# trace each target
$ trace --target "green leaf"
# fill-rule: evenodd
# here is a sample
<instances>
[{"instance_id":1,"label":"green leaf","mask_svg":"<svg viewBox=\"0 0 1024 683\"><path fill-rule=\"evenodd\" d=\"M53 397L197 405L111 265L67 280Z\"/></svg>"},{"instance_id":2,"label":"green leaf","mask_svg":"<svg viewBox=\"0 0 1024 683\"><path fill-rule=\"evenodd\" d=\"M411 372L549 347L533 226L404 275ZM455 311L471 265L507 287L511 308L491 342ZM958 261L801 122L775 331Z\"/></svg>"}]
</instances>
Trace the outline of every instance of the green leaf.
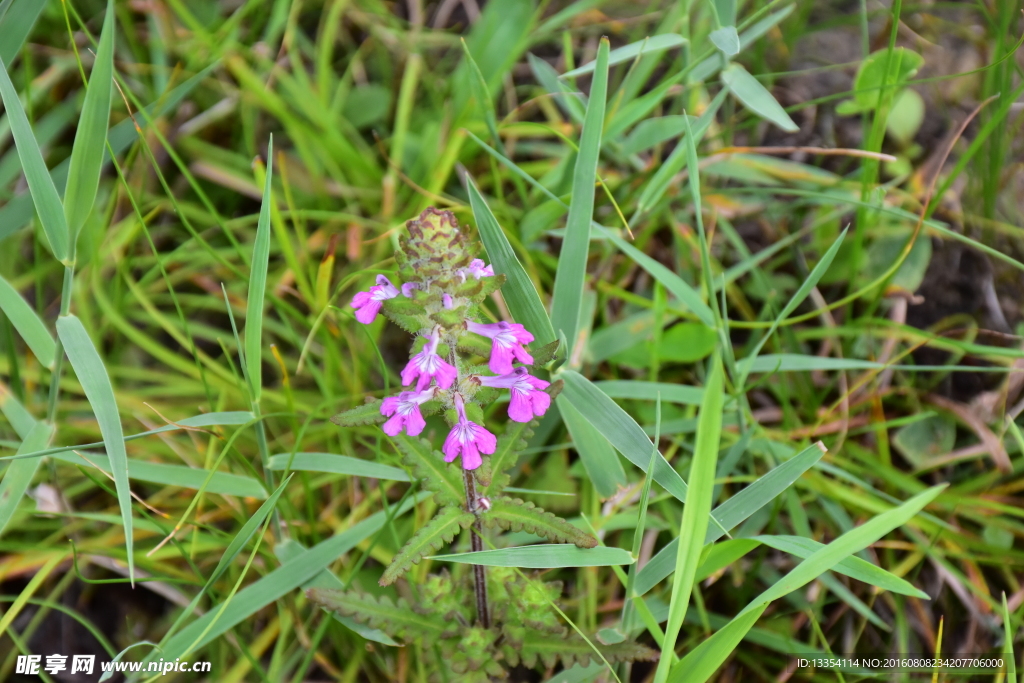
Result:
<instances>
[{"instance_id":1,"label":"green leaf","mask_svg":"<svg viewBox=\"0 0 1024 683\"><path fill-rule=\"evenodd\" d=\"M739 64L733 63L723 70L721 77L723 82L730 92L745 105L747 109L774 124L786 132L797 132L799 128L766 88Z\"/></svg>"},{"instance_id":2,"label":"green leaf","mask_svg":"<svg viewBox=\"0 0 1024 683\"><path fill-rule=\"evenodd\" d=\"M127 459L128 479L200 490L210 472L208 470L166 463L158 463ZM262 499L266 498L267 493L261 481L245 476L217 471L212 476L205 490L210 493ZM103 455L81 451L80 447L75 448L83 454L67 452L56 453L52 456L61 461L85 467L95 467L109 474L113 468L110 458Z\"/></svg>"},{"instance_id":3,"label":"green leaf","mask_svg":"<svg viewBox=\"0 0 1024 683\"><path fill-rule=\"evenodd\" d=\"M3 383L0 383L0 412L2 412L20 439L25 439L36 423L36 421L32 416Z\"/></svg>"},{"instance_id":4,"label":"green leaf","mask_svg":"<svg viewBox=\"0 0 1024 683\"><path fill-rule=\"evenodd\" d=\"M606 394L580 374L566 369L557 375L565 381L563 395L616 449L641 470L646 472L651 459L652 442L642 428L619 406ZM656 482L681 501L686 499L687 485L660 453L656 459L653 476Z\"/></svg>"},{"instance_id":5,"label":"green leaf","mask_svg":"<svg viewBox=\"0 0 1024 683\"><path fill-rule=\"evenodd\" d=\"M598 234L602 234L615 244L618 248L657 280L687 308L692 312L709 328L715 328L714 314L696 290L675 273L656 260L648 256L625 241L607 229L601 229Z\"/></svg>"},{"instance_id":6,"label":"green leaf","mask_svg":"<svg viewBox=\"0 0 1024 683\"><path fill-rule=\"evenodd\" d=\"M597 647L608 663L640 661L655 661L658 656L657 651L636 642L625 642L608 645L598 645L589 643L576 633L570 633L561 639L546 633L527 629L520 647L505 646L504 651L514 666L520 662L526 667L534 668L539 660L548 668L552 668L560 661L566 669L577 664L584 667L589 666L592 659L599 661L593 648Z\"/></svg>"},{"instance_id":7,"label":"green leaf","mask_svg":"<svg viewBox=\"0 0 1024 683\"><path fill-rule=\"evenodd\" d=\"M533 503L507 497L492 498L490 509L483 513L483 519L487 525L495 525L507 531L525 531L545 538L555 543L571 543L581 548L594 548L598 543L597 539L584 532L563 519L534 505Z\"/></svg>"},{"instance_id":8,"label":"green leaf","mask_svg":"<svg viewBox=\"0 0 1024 683\"><path fill-rule=\"evenodd\" d=\"M619 398L643 400L655 400L660 392L662 401L690 405L700 405L703 395L703 388L689 385L652 382L637 380L604 380L593 382L594 385L611 398Z\"/></svg>"},{"instance_id":9,"label":"green leaf","mask_svg":"<svg viewBox=\"0 0 1024 683\"><path fill-rule=\"evenodd\" d=\"M882 568L855 556L846 558L834 566L832 570L863 582L891 592L907 595L928 600L930 596L903 579ZM821 549L824 545L812 539L786 535L761 535L751 538L768 546L804 559Z\"/></svg>"},{"instance_id":10,"label":"green leaf","mask_svg":"<svg viewBox=\"0 0 1024 683\"><path fill-rule=\"evenodd\" d=\"M956 424L946 416L934 415L899 428L892 437L892 443L907 460L917 468L923 467L936 457L950 453L955 446L956 434Z\"/></svg>"},{"instance_id":11,"label":"green leaf","mask_svg":"<svg viewBox=\"0 0 1024 683\"><path fill-rule=\"evenodd\" d=\"M128 462L123 433L114 392L107 372L97 351L80 320L73 315L59 317L56 324L57 331L71 365L94 412L103 438L120 507L125 538L129 577L134 581L134 562L131 505L131 492L129 484Z\"/></svg>"},{"instance_id":12,"label":"green leaf","mask_svg":"<svg viewBox=\"0 0 1024 683\"><path fill-rule=\"evenodd\" d=\"M32 0L20 0L14 4L7 2L7 11L0 16L0 60L4 63L11 63L18 55L38 18L46 7L48 3Z\"/></svg>"},{"instance_id":13,"label":"green leaf","mask_svg":"<svg viewBox=\"0 0 1024 683\"><path fill-rule=\"evenodd\" d=\"M359 635L369 640L391 646L400 646L397 642L381 630L373 628L341 613L325 609L334 619ZM325 569L301 586L307 590L313 588L335 590L345 590L345 585L329 568ZM274 553L282 563L293 559L309 549L294 539L286 539L274 546Z\"/></svg>"},{"instance_id":14,"label":"green leaf","mask_svg":"<svg viewBox=\"0 0 1024 683\"><path fill-rule=\"evenodd\" d=\"M429 442L422 438L400 434L391 438L398 449L403 455L405 463L412 469L416 477L423 480L423 486L435 494L435 501L440 505L465 506L464 486L460 467L445 462L441 453L434 450Z\"/></svg>"},{"instance_id":15,"label":"green leaf","mask_svg":"<svg viewBox=\"0 0 1024 683\"><path fill-rule=\"evenodd\" d=\"M1011 622L1011 618L1007 603L1005 592L1002 595L1002 606L1003 634L1004 638L1003 649L1003 655L1006 660L1006 683L1017 683L1013 632Z\"/></svg>"},{"instance_id":16,"label":"green leaf","mask_svg":"<svg viewBox=\"0 0 1024 683\"><path fill-rule=\"evenodd\" d=\"M3 477L0 481L0 537L10 522L18 505L23 498L41 462L41 459L13 460L3 473ZM53 426L43 422L36 422L22 442L18 450L18 454L43 448L49 443L54 431Z\"/></svg>"},{"instance_id":17,"label":"green leaf","mask_svg":"<svg viewBox=\"0 0 1024 683\"><path fill-rule=\"evenodd\" d=\"M567 219L565 238L562 245L553 288L551 320L555 334L564 333L567 341L566 357L571 357L576 341L585 282L595 195L595 182L601 147L607 91L609 44L607 38L603 38L598 49L597 62L573 176L572 197Z\"/></svg>"},{"instance_id":18,"label":"green leaf","mask_svg":"<svg viewBox=\"0 0 1024 683\"><path fill-rule=\"evenodd\" d=\"M515 321L523 325L533 334L538 345L544 345L556 341L556 336L537 290L516 255L502 229L471 178L467 176L466 184L470 202L480 235L496 274L503 274L507 279L502 289L502 295Z\"/></svg>"},{"instance_id":19,"label":"green leaf","mask_svg":"<svg viewBox=\"0 0 1024 683\"><path fill-rule=\"evenodd\" d=\"M906 523L939 495L946 485L940 485L928 489L895 508L891 509L852 529L814 553L746 606L730 623L692 650L673 667L671 680L689 683L705 683L731 653L771 602L800 588L851 555L863 549L894 529Z\"/></svg>"},{"instance_id":20,"label":"green leaf","mask_svg":"<svg viewBox=\"0 0 1024 683\"><path fill-rule=\"evenodd\" d=\"M837 358L785 353L783 354L768 354L754 358L745 358L737 362L738 367L743 371L750 373L781 372L824 370L828 371L839 370L856 370L883 369L887 366L882 363L857 359Z\"/></svg>"},{"instance_id":21,"label":"green leaf","mask_svg":"<svg viewBox=\"0 0 1024 683\"><path fill-rule=\"evenodd\" d=\"M470 66L471 73L469 79L472 93L483 113L484 120L495 144L499 149L503 149L502 141L498 132L495 109L489 88L484 77L471 53L464 38L461 42L465 59Z\"/></svg>"},{"instance_id":22,"label":"green leaf","mask_svg":"<svg viewBox=\"0 0 1024 683\"><path fill-rule=\"evenodd\" d=\"M526 440L532 436L534 427L539 423L536 419L528 423L522 423L510 420L506 424L504 431L497 441L495 452L487 458L490 468L491 482L485 485L482 493L486 496L494 496L499 495L509 481L509 477L505 472L513 467L517 461L519 452L526 447Z\"/></svg>"},{"instance_id":23,"label":"green leaf","mask_svg":"<svg viewBox=\"0 0 1024 683\"><path fill-rule=\"evenodd\" d=\"M704 544L704 539L710 518L717 458L721 437L722 411L724 403L724 373L720 355L716 352L710 362L710 370L700 411L694 453L690 471L687 499L684 506L678 537L679 541L676 566L677 570L673 583L669 613L662 650L663 655L659 662L654 681L660 683L666 680L674 659L672 655L690 599Z\"/></svg>"},{"instance_id":24,"label":"green leaf","mask_svg":"<svg viewBox=\"0 0 1024 683\"><path fill-rule=\"evenodd\" d=\"M924 120L926 106L922 97L915 90L908 88L901 91L894 99L890 113L886 123L886 128L891 137L895 139L898 144L905 147L910 145L921 126Z\"/></svg>"},{"instance_id":25,"label":"green leaf","mask_svg":"<svg viewBox=\"0 0 1024 683\"><path fill-rule=\"evenodd\" d=\"M638 56L651 54L682 46L688 42L682 35L669 33L651 36L610 51L607 58L607 65L610 66L633 60ZM593 72L598 65L597 59L561 75L562 79L572 78Z\"/></svg>"},{"instance_id":26,"label":"green leaf","mask_svg":"<svg viewBox=\"0 0 1024 683\"><path fill-rule=\"evenodd\" d=\"M236 593L229 602L218 604L163 643L159 656L170 659L183 657L217 638L245 619L304 584L357 545L382 529L388 518L386 511L381 511L307 550ZM393 515L403 515L424 497L418 496L408 500L396 510L392 510ZM156 654L145 660L150 661Z\"/></svg>"},{"instance_id":27,"label":"green leaf","mask_svg":"<svg viewBox=\"0 0 1024 683\"><path fill-rule=\"evenodd\" d=\"M111 107L113 84L113 62L115 23L114 1L108 0L104 22L73 145L64 197L64 213L68 229L71 255L75 253L78 234L92 210L97 194L104 153Z\"/></svg>"},{"instance_id":28,"label":"green leaf","mask_svg":"<svg viewBox=\"0 0 1024 683\"><path fill-rule=\"evenodd\" d=\"M270 457L269 464L271 470L313 471L357 476L394 481L410 481L408 474L401 469L353 457L318 452L279 453Z\"/></svg>"},{"instance_id":29,"label":"green leaf","mask_svg":"<svg viewBox=\"0 0 1024 683\"><path fill-rule=\"evenodd\" d=\"M52 252L57 260L65 264L70 264L69 235L61 201L36 141L23 107L5 66L4 62L0 59L0 97L3 101L30 192Z\"/></svg>"},{"instance_id":30,"label":"green leaf","mask_svg":"<svg viewBox=\"0 0 1024 683\"><path fill-rule=\"evenodd\" d=\"M7 280L0 276L0 307L36 357L43 366L52 369L56 355L56 342L36 313Z\"/></svg>"},{"instance_id":31,"label":"green leaf","mask_svg":"<svg viewBox=\"0 0 1024 683\"><path fill-rule=\"evenodd\" d=\"M399 598L396 605L386 594L379 597L355 592L320 588L310 588L306 592L308 598L313 602L330 611L334 611L381 630L390 636L403 638L409 640L418 636L436 638L446 630L443 622L438 622L429 615L422 615L415 611L404 598ZM447 629L457 627L456 623L447 625Z\"/></svg>"},{"instance_id":32,"label":"green leaf","mask_svg":"<svg viewBox=\"0 0 1024 683\"><path fill-rule=\"evenodd\" d=\"M556 399L559 411L590 480L601 498L609 498L628 483L624 470L617 454L606 438L580 414L578 410L562 395Z\"/></svg>"},{"instance_id":33,"label":"green leaf","mask_svg":"<svg viewBox=\"0 0 1024 683\"><path fill-rule=\"evenodd\" d=\"M680 140L676 145L669 157L661 164L644 186L637 201L637 207L633 217L630 221L631 225L635 224L637 216L642 215L653 208L661 199L675 178L687 162L687 146ZM724 99L727 91L723 90L714 98L692 127L691 133L693 137L694 147L698 144L714 118ZM687 117L681 120L685 131L689 122Z\"/></svg>"},{"instance_id":34,"label":"green leaf","mask_svg":"<svg viewBox=\"0 0 1024 683\"><path fill-rule=\"evenodd\" d=\"M825 451L816 444L805 449L781 465L773 469L717 507L712 514L721 526L712 520L707 526L704 543L713 543L724 535L723 528L730 531L787 489L806 471L821 459ZM675 570L679 539L675 538L661 550L637 573L636 594L643 595L668 576Z\"/></svg>"},{"instance_id":35,"label":"green leaf","mask_svg":"<svg viewBox=\"0 0 1024 683\"><path fill-rule=\"evenodd\" d=\"M690 126L696 126L697 118L686 115L672 115L668 116L648 118L640 122L626 138L621 143L623 154L635 154L650 148L659 143L681 135L686 131L684 119L689 119Z\"/></svg>"},{"instance_id":36,"label":"green leaf","mask_svg":"<svg viewBox=\"0 0 1024 683\"><path fill-rule=\"evenodd\" d=\"M272 199L273 139L271 134L268 145L266 171L261 208L259 216L251 266L247 303L244 346L248 380L252 391L252 399L255 403L260 400L262 388L262 346L261 341L263 321L263 312L269 257L271 232L270 217Z\"/></svg>"},{"instance_id":37,"label":"green leaf","mask_svg":"<svg viewBox=\"0 0 1024 683\"><path fill-rule=\"evenodd\" d=\"M528 63L536 79L548 93L555 96L556 101L560 103L574 121L578 123L583 122L585 115L586 98L580 93L561 81L556 71L545 61L536 57L532 54L527 54Z\"/></svg>"},{"instance_id":38,"label":"green leaf","mask_svg":"<svg viewBox=\"0 0 1024 683\"><path fill-rule=\"evenodd\" d=\"M435 556L428 558L441 561L489 566L529 568L555 568L624 565L632 564L635 560L628 551L618 548L601 546L585 550L570 544L540 544L535 545Z\"/></svg>"},{"instance_id":39,"label":"green leaf","mask_svg":"<svg viewBox=\"0 0 1024 683\"><path fill-rule=\"evenodd\" d=\"M458 507L447 506L440 509L434 517L416 532L395 556L379 581L381 586L391 585L422 559L424 555L439 550L445 543L451 543L456 534L472 525L476 518L474 514Z\"/></svg>"},{"instance_id":40,"label":"green leaf","mask_svg":"<svg viewBox=\"0 0 1024 683\"><path fill-rule=\"evenodd\" d=\"M735 26L729 25L715 30L710 33L709 37L712 42L726 57L730 57L739 53L741 48L740 38Z\"/></svg>"},{"instance_id":41,"label":"green leaf","mask_svg":"<svg viewBox=\"0 0 1024 683\"><path fill-rule=\"evenodd\" d=\"M760 545L758 541L746 538L739 538L727 540L712 544L704 554L695 577L695 581L699 582L730 565Z\"/></svg>"},{"instance_id":42,"label":"green leaf","mask_svg":"<svg viewBox=\"0 0 1024 683\"><path fill-rule=\"evenodd\" d=\"M343 427L351 427L383 423L388 418L380 413L380 409L382 404L382 400L376 400L339 413L331 418L331 422Z\"/></svg>"},{"instance_id":43,"label":"green leaf","mask_svg":"<svg viewBox=\"0 0 1024 683\"><path fill-rule=\"evenodd\" d=\"M887 47L871 54L861 63L853 83L854 97L841 113L845 115L872 110L878 106L884 85L897 90L918 72L925 61L922 56L904 47L898 47L891 51ZM886 77L890 66L895 69L894 74Z\"/></svg>"}]
</instances>

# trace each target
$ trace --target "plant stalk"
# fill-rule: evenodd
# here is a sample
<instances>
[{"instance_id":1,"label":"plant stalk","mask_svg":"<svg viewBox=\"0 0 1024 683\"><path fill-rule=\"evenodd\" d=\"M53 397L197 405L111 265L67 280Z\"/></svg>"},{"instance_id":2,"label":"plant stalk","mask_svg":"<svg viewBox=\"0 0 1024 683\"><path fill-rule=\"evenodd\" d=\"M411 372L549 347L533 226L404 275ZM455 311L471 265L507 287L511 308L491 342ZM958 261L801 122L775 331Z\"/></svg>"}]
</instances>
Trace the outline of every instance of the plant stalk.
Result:
<instances>
[{"instance_id":1,"label":"plant stalk","mask_svg":"<svg viewBox=\"0 0 1024 683\"><path fill-rule=\"evenodd\" d=\"M491 625L487 593L485 567L481 565L473 565L474 577L474 589L476 600L478 620L484 629L488 629ZM479 507L479 500L477 496L473 474L468 470L463 470L467 501L467 509L477 515ZM475 552L483 551L482 525L478 515L476 520L473 524L471 530L471 549Z\"/></svg>"},{"instance_id":2,"label":"plant stalk","mask_svg":"<svg viewBox=\"0 0 1024 683\"><path fill-rule=\"evenodd\" d=\"M55 419L59 396L59 384L63 369L64 350L59 335L56 341L56 349L55 358L48 397L47 422L53 424ZM74 265L65 265L59 316L65 316L70 313L71 297L74 275Z\"/></svg>"}]
</instances>

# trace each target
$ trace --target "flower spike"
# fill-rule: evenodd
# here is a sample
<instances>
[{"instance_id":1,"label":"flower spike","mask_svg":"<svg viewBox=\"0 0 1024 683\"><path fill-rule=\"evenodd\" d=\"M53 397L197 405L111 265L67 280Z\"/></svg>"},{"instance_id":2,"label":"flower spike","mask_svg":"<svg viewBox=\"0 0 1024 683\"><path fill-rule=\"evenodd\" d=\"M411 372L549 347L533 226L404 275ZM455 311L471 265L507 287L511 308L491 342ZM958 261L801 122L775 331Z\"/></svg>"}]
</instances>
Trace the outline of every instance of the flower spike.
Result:
<instances>
[{"instance_id":1,"label":"flower spike","mask_svg":"<svg viewBox=\"0 0 1024 683\"><path fill-rule=\"evenodd\" d=\"M437 349L440 339L439 329L435 326L421 352L412 357L401 374L402 384L407 386L415 382L417 391L422 391L429 385L431 380L435 380L440 389L449 389L457 377L458 373L455 367L443 360L437 353Z\"/></svg>"},{"instance_id":2,"label":"flower spike","mask_svg":"<svg viewBox=\"0 0 1024 683\"><path fill-rule=\"evenodd\" d=\"M512 363L514 359L519 362L529 364L533 363L533 357L523 348L523 344L528 344L534 340L534 336L525 329L523 325L515 323L502 322L490 324L483 324L467 321L466 326L469 331L492 339L492 350L489 362L489 369L496 374L507 374L512 372L513 368Z\"/></svg>"},{"instance_id":3,"label":"flower spike","mask_svg":"<svg viewBox=\"0 0 1024 683\"><path fill-rule=\"evenodd\" d=\"M368 292L359 292L353 298L350 305L356 310L355 317L360 323L369 324L374 321L385 300L395 298L400 292L385 275L378 275L376 279L377 284L371 287Z\"/></svg>"},{"instance_id":4,"label":"flower spike","mask_svg":"<svg viewBox=\"0 0 1024 683\"><path fill-rule=\"evenodd\" d=\"M443 447L446 462L452 462L461 455L463 469L468 470L476 470L482 463L481 454L493 454L496 448L496 436L485 428L473 422L469 421L465 412L463 396L456 392L454 398L458 419L445 440Z\"/></svg>"}]
</instances>

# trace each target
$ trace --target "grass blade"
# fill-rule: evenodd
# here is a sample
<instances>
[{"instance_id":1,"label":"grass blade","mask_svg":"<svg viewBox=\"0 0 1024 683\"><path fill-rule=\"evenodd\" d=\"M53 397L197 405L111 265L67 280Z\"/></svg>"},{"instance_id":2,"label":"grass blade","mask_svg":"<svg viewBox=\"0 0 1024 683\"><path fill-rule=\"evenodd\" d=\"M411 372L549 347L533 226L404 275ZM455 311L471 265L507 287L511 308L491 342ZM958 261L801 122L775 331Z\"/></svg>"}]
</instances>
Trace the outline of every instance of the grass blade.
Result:
<instances>
[{"instance_id":1,"label":"grass blade","mask_svg":"<svg viewBox=\"0 0 1024 683\"><path fill-rule=\"evenodd\" d=\"M259 217L251 265L244 336L245 363L253 401L259 403L262 387L262 365L261 342L263 322L263 314L270 246L270 212L272 199L273 145L272 134L268 143L266 171L261 208Z\"/></svg>"},{"instance_id":2,"label":"grass blade","mask_svg":"<svg viewBox=\"0 0 1024 683\"><path fill-rule=\"evenodd\" d=\"M1002 612L1004 632L1003 654L1006 660L1006 683L1017 683L1015 656L1013 646L1013 633L1010 613L1008 609L1005 591L1002 595Z\"/></svg>"},{"instance_id":3,"label":"grass blade","mask_svg":"<svg viewBox=\"0 0 1024 683\"><path fill-rule=\"evenodd\" d=\"M0 276L0 307L36 357L43 366L52 369L56 354L56 342L36 313L22 297L16 289L4 278Z\"/></svg>"},{"instance_id":4,"label":"grass blade","mask_svg":"<svg viewBox=\"0 0 1024 683\"><path fill-rule=\"evenodd\" d=\"M505 275L507 279L502 289L502 294L515 321L523 325L535 336L536 344L540 346L555 341L556 337L551 322L535 286L517 257L502 229L471 178L466 177L467 191L480 236L496 273Z\"/></svg>"},{"instance_id":5,"label":"grass blade","mask_svg":"<svg viewBox=\"0 0 1024 683\"><path fill-rule=\"evenodd\" d=\"M611 51L608 56L608 67L627 61L631 61L641 54L645 55L666 50L684 45L688 42L682 35L668 33L651 36ZM561 75L562 79L571 78L592 73L597 65L596 60Z\"/></svg>"},{"instance_id":6,"label":"grass blade","mask_svg":"<svg viewBox=\"0 0 1024 683\"><path fill-rule=\"evenodd\" d=\"M113 64L115 21L113 0L108 0L105 18L97 51L73 145L64 197L64 213L68 229L70 251L73 257L78 234L92 210L98 190L110 115L113 85Z\"/></svg>"},{"instance_id":7,"label":"grass blade","mask_svg":"<svg viewBox=\"0 0 1024 683\"><path fill-rule=\"evenodd\" d=\"M636 466L646 472L651 458L652 441L634 419L629 415L608 396L580 374L566 369L557 375L566 382L562 394L579 412L592 425L621 453ZM654 480L682 502L686 500L687 486L680 476L659 452L653 472Z\"/></svg>"},{"instance_id":8,"label":"grass blade","mask_svg":"<svg viewBox=\"0 0 1024 683\"><path fill-rule=\"evenodd\" d=\"M654 679L655 683L666 681L675 660L674 649L690 599L704 544L704 538L711 515L712 497L718 452L721 436L722 412L724 401L724 371L719 353L715 353L711 360L711 367L699 416L699 423L688 485L688 495L684 507L680 526L676 576L673 585L668 622L666 626L662 652Z\"/></svg>"},{"instance_id":9,"label":"grass blade","mask_svg":"<svg viewBox=\"0 0 1024 683\"><path fill-rule=\"evenodd\" d=\"M559 395L556 399L560 413L589 478L601 498L607 498L615 494L619 487L627 484L626 476L617 454L606 438L589 422L581 415L571 402Z\"/></svg>"},{"instance_id":10,"label":"grass blade","mask_svg":"<svg viewBox=\"0 0 1024 683\"><path fill-rule=\"evenodd\" d=\"M555 568L624 565L632 564L635 560L628 551L618 548L603 546L587 549L583 549L571 544L539 544L535 545L434 556L426 559L489 566L527 568Z\"/></svg>"},{"instance_id":11,"label":"grass blade","mask_svg":"<svg viewBox=\"0 0 1024 683\"><path fill-rule=\"evenodd\" d=\"M7 10L0 17L0 61L6 64L12 62L21 50L27 38L38 18L46 7L47 3L30 0L20 0L15 3L6 2Z\"/></svg>"},{"instance_id":12,"label":"grass blade","mask_svg":"<svg viewBox=\"0 0 1024 683\"><path fill-rule=\"evenodd\" d=\"M71 365L95 414L110 461L110 465L120 508L125 536L129 577L134 583L134 567L131 498L129 483L127 455L118 409L110 379L99 355L80 320L75 315L66 315L57 320L57 331Z\"/></svg>"},{"instance_id":13,"label":"grass blade","mask_svg":"<svg viewBox=\"0 0 1024 683\"><path fill-rule=\"evenodd\" d=\"M748 110L765 119L787 132L794 132L800 129L766 88L743 67L739 64L733 63L723 70L721 77L723 82L730 92L741 101Z\"/></svg>"},{"instance_id":14,"label":"grass blade","mask_svg":"<svg viewBox=\"0 0 1024 683\"><path fill-rule=\"evenodd\" d=\"M310 471L349 475L394 481L410 481L408 474L402 469L356 458L328 453L300 452L272 455L269 461L271 470Z\"/></svg>"},{"instance_id":15,"label":"grass blade","mask_svg":"<svg viewBox=\"0 0 1024 683\"><path fill-rule=\"evenodd\" d=\"M5 63L0 59L0 97L3 101L29 189L38 215L53 254L57 260L66 265L70 265L69 236L61 201L36 141L24 109L7 71Z\"/></svg>"},{"instance_id":16,"label":"grass blade","mask_svg":"<svg viewBox=\"0 0 1024 683\"><path fill-rule=\"evenodd\" d=\"M0 483L0 537L12 518L17 507L23 498L41 462L41 459L14 460L6 470ZM29 452L43 448L47 445L54 431L52 426L44 422L36 422L19 447L18 453Z\"/></svg>"},{"instance_id":17,"label":"grass blade","mask_svg":"<svg viewBox=\"0 0 1024 683\"><path fill-rule=\"evenodd\" d=\"M805 585L844 559L866 547L894 529L906 523L939 495L947 485L940 485L928 489L900 505L849 531L814 553L744 608L742 612L728 624L681 659L672 669L672 682L705 683L731 653L771 602Z\"/></svg>"},{"instance_id":18,"label":"grass blade","mask_svg":"<svg viewBox=\"0 0 1024 683\"><path fill-rule=\"evenodd\" d=\"M601 146L607 92L609 41L603 38L598 51L596 69L581 135L579 150L573 175L572 198L566 225L566 233L556 273L552 299L552 323L556 334L564 333L567 341L566 358L572 357L572 350L575 344L585 283L595 196L595 181Z\"/></svg>"}]
</instances>

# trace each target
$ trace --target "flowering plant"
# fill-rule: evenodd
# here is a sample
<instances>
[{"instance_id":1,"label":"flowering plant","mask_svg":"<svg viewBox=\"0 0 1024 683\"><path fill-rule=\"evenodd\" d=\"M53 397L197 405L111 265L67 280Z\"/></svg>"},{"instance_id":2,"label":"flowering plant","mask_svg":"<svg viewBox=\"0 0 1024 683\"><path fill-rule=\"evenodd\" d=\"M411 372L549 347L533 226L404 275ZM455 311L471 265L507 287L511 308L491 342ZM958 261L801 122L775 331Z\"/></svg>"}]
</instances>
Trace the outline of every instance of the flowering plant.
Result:
<instances>
[{"instance_id":1,"label":"flowering plant","mask_svg":"<svg viewBox=\"0 0 1024 683\"><path fill-rule=\"evenodd\" d=\"M483 301L502 286L505 279L479 258L451 212L427 208L417 220L410 220L395 257L399 268L394 280L378 274L375 285L352 297L356 320L369 325L381 314L415 336L411 356L400 375L404 390L335 416L334 422L345 427L379 423L438 507L436 514L399 550L379 581L382 586L392 585L424 558L467 529L472 550L484 550L485 528L529 532L555 542L593 548L598 540L561 518L522 500L502 495L519 452L561 388L561 381L550 382L537 376L554 357L557 342L531 352L532 334L520 324L502 321L487 322ZM418 585L415 600L376 598L351 591L311 589L308 594L316 602L400 638L425 640L424 652L440 654L437 664L452 672L446 679L478 682L505 676L505 666L585 662L594 654L595 642L567 629L558 618L555 603L562 584L540 582L512 569L458 564L472 571L434 574ZM601 646L600 653L608 661L651 659L657 653L633 642ZM508 391L508 421L500 438L488 427L483 408L494 403ZM449 426L440 453L424 435L428 427L426 416L441 413ZM475 612L461 595L475 595Z\"/></svg>"}]
</instances>

